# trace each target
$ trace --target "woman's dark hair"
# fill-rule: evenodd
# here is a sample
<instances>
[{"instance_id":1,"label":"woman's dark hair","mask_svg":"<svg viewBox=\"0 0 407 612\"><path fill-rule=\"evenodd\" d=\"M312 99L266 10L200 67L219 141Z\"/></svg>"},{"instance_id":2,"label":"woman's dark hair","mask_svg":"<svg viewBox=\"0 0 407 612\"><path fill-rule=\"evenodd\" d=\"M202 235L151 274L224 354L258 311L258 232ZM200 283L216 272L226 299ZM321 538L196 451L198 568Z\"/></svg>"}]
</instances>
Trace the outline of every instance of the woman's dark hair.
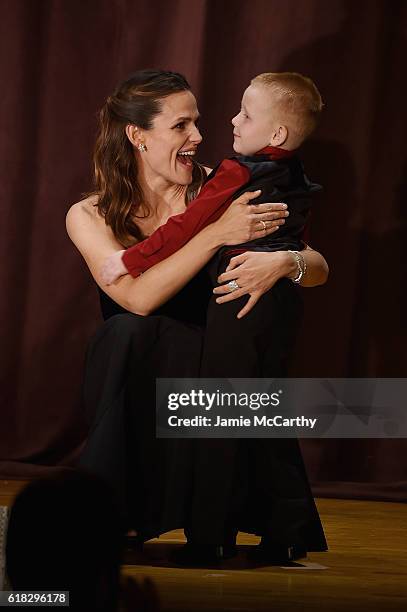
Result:
<instances>
[{"instance_id":1,"label":"woman's dark hair","mask_svg":"<svg viewBox=\"0 0 407 612\"><path fill-rule=\"evenodd\" d=\"M171 94L184 91L190 91L190 85L182 74L166 71L142 70L137 72L124 81L107 100L100 112L100 128L94 151L95 185L94 194L98 195L97 206L99 211L105 218L106 224L110 226L117 240L124 246L129 246L143 237L133 219L142 201L143 195L137 179L137 162L132 145L125 132L126 125L133 124L145 130L152 128L154 118L161 112L161 101ZM204 170L199 164L194 163L192 183L188 186L186 194L186 204L195 197L206 175ZM148 202L143 202L143 207L148 207Z\"/></svg>"}]
</instances>

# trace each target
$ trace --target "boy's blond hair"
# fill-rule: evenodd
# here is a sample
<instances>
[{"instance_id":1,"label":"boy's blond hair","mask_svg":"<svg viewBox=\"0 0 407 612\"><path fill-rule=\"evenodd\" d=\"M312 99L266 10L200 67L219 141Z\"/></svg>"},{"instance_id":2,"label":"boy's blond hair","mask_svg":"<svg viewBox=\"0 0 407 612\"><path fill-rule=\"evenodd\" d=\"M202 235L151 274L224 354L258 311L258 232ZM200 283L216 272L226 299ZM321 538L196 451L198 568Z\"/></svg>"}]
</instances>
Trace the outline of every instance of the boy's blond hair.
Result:
<instances>
[{"instance_id":1,"label":"boy's blond hair","mask_svg":"<svg viewBox=\"0 0 407 612\"><path fill-rule=\"evenodd\" d=\"M283 116L289 123L288 128L293 130L301 141L305 140L316 128L323 105L320 93L312 80L298 73L290 72L284 72L280 73L263 73L253 78L251 82L252 85L262 85L270 88L273 96L273 100L282 112Z\"/></svg>"}]
</instances>

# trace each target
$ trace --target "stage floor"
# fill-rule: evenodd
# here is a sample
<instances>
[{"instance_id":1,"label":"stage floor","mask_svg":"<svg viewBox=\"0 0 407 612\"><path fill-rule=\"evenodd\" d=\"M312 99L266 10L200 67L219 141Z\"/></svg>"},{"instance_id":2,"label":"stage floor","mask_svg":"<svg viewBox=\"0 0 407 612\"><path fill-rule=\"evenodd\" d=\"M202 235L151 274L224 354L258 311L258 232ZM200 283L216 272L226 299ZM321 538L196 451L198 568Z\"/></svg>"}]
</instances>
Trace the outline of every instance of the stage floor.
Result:
<instances>
[{"instance_id":1,"label":"stage floor","mask_svg":"<svg viewBox=\"0 0 407 612\"><path fill-rule=\"evenodd\" d=\"M407 505L387 502L326 499L316 499L329 546L329 552L312 553L295 568L265 567L251 567L245 560L245 551L259 539L246 534L239 534L238 542L241 546L241 553L238 558L225 562L218 568L182 569L170 565L166 560L168 550L184 542L183 531L174 531L146 544L147 560L138 559L135 553L127 551L122 571L124 575L137 577L150 576L157 586L164 611L195 612L309 611L319 609L323 612L352 611L407 611ZM0 481L0 505L9 505L22 482ZM321 566L312 569L312 563Z\"/></svg>"}]
</instances>

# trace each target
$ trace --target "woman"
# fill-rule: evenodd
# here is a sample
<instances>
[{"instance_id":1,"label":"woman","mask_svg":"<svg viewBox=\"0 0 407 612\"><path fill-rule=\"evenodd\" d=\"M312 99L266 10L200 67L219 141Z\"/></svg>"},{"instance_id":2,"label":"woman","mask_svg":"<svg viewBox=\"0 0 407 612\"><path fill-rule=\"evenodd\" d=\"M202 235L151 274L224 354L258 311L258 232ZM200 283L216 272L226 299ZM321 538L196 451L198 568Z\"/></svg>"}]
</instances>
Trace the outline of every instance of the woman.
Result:
<instances>
[{"instance_id":1,"label":"woman","mask_svg":"<svg viewBox=\"0 0 407 612\"><path fill-rule=\"evenodd\" d=\"M286 215L281 205L247 205L254 196L248 192L236 200L217 222L205 228L176 253L135 279L125 276L109 287L104 286L99 273L105 257L151 234L172 215L182 212L198 191L205 175L202 168L191 160L202 139L196 124L199 117L195 99L186 80L176 73L141 71L123 83L107 101L101 112L101 128L95 151L96 193L72 206L67 217L67 230L100 287L102 311L107 320L89 346L84 387L84 402L92 427L81 463L103 476L117 489L130 526L135 529L142 541L183 525L190 543L184 550L184 562L232 554L236 528L241 526L266 536L269 512L262 519L244 509L251 491L248 474L243 487L233 481L240 467L259 461L257 450L233 440L156 440L154 426L154 393L156 377L222 376L250 376L266 365L265 376L281 370L281 350L290 343L295 328L273 340L278 347L278 360L267 348L267 335L261 343L261 355L253 341L259 330L259 312L272 325L273 317L266 307L286 310L287 323L298 320L299 305L294 285L283 277L296 276L297 263L288 252L254 253L239 256L233 276L252 298L245 308L245 296L220 305L215 302L203 269L221 246L238 244L264 235L278 230ZM281 441L273 445L274 470L293 454L294 467L290 464L287 471L299 482L295 495L296 514L302 514L304 503L312 515L306 522L306 544L309 551L327 548L298 450ZM325 282L327 271L326 261L309 247L302 252L308 269L302 284L312 286ZM266 482L260 480L253 493L274 507L275 526L287 513L279 499L273 500ZM232 336L240 342L239 349L251 359L248 367L233 351ZM280 280L283 287L290 285L292 301L274 285ZM239 321L235 312L244 308L245 316Z\"/></svg>"}]
</instances>

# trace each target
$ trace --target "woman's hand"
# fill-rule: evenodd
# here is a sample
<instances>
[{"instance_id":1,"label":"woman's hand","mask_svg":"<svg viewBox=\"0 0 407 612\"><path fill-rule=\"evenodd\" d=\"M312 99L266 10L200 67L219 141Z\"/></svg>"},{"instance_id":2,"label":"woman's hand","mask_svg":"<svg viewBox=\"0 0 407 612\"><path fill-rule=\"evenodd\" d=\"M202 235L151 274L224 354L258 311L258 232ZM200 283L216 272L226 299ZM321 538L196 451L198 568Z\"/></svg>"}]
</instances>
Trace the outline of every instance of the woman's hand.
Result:
<instances>
[{"instance_id":1,"label":"woman's hand","mask_svg":"<svg viewBox=\"0 0 407 612\"><path fill-rule=\"evenodd\" d=\"M238 314L238 318L245 316L253 307L264 293L273 287L278 280L283 277L296 278L298 271L297 261L288 251L262 252L252 252L246 252L231 258L225 272L218 277L218 283L226 283L213 289L213 293L220 296L216 302L221 304L238 298L246 294L250 295L249 299L245 306ZM307 245L301 252L307 267L307 271L300 284L307 287L311 287L324 284L328 278L329 270L327 262L319 252ZM227 283L234 279L240 288L232 291Z\"/></svg>"},{"instance_id":2,"label":"woman's hand","mask_svg":"<svg viewBox=\"0 0 407 612\"><path fill-rule=\"evenodd\" d=\"M265 292L271 289L280 278L296 274L297 265L294 258L287 251L265 252L258 252L250 251L232 257L226 271L218 277L218 283L227 283L234 279L240 287L232 292L227 284L214 288L212 293L222 296L216 299L217 303L221 304L235 299L247 294L250 296L244 308L238 313L237 318L242 318L250 311Z\"/></svg>"},{"instance_id":3,"label":"woman's hand","mask_svg":"<svg viewBox=\"0 0 407 612\"><path fill-rule=\"evenodd\" d=\"M278 230L279 226L285 223L285 217L288 216L287 205L282 203L269 203L250 205L250 201L260 195L261 191L259 190L254 192L246 192L236 199L223 214L213 225L219 235L219 241L221 246L226 245L235 245L267 236Z\"/></svg>"}]
</instances>

